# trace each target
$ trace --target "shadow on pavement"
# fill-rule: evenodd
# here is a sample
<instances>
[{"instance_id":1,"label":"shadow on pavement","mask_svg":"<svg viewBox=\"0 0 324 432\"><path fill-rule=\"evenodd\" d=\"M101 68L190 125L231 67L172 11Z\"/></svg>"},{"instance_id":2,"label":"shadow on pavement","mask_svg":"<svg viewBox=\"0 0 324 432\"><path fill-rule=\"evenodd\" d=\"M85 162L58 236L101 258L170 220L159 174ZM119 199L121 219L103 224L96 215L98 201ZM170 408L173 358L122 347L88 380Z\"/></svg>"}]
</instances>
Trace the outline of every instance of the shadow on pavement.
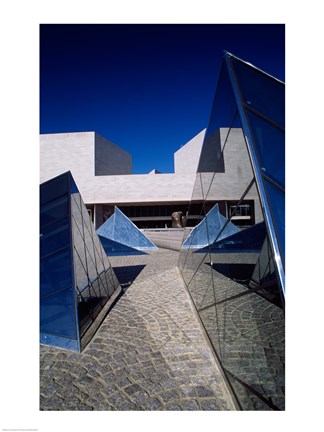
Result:
<instances>
[{"instance_id":1,"label":"shadow on pavement","mask_svg":"<svg viewBox=\"0 0 324 432\"><path fill-rule=\"evenodd\" d=\"M134 281L141 272L144 269L145 265L132 265L134 266L129 266L113 267L113 269L120 284L123 290L124 293Z\"/></svg>"}]
</instances>

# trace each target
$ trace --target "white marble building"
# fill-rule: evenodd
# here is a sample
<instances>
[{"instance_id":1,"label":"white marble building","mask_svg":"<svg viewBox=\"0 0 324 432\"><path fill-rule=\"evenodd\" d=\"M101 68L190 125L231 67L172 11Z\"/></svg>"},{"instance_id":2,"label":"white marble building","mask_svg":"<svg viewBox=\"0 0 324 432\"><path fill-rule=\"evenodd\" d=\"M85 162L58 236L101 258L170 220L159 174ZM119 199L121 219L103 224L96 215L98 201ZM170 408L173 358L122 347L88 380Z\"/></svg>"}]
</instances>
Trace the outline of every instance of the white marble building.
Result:
<instances>
[{"instance_id":1,"label":"white marble building","mask_svg":"<svg viewBox=\"0 0 324 432\"><path fill-rule=\"evenodd\" d=\"M141 228L171 227L171 213L177 210L186 214L193 199L198 208L205 197L197 187L200 183L210 182L210 177L213 173L204 172L200 174L200 179L197 183L197 174L205 133L204 129L174 153L174 173L162 174L153 169L147 174L132 174L132 158L130 154L95 132L88 132L45 134L40 136L40 184L66 171L71 171L80 192L97 228L109 217L115 204ZM249 159L241 129L231 130L231 146L227 145L231 150L224 153L225 172L216 172L212 188L206 200L212 203L218 202L226 217L228 208L227 201L231 203L236 202L240 199L244 188L252 174ZM197 209L197 213L190 211L188 225L195 225L201 217ZM254 187L245 199L257 201L257 195ZM221 142L225 142L227 129L222 129L218 135ZM259 220L259 208L253 209L253 223ZM213 156L204 154L210 160ZM208 148L204 153L212 151Z\"/></svg>"}]
</instances>

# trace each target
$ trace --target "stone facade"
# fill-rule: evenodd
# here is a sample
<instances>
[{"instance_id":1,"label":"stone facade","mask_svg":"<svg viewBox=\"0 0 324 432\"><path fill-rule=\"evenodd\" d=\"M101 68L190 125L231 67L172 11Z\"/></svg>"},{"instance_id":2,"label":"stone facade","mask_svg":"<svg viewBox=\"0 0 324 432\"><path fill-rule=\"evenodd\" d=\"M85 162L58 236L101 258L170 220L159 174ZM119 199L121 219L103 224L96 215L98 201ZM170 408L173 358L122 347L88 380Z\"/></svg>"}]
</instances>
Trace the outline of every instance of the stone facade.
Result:
<instances>
[{"instance_id":1,"label":"stone facade","mask_svg":"<svg viewBox=\"0 0 324 432\"><path fill-rule=\"evenodd\" d=\"M175 172L166 174L158 173L154 170L147 174L131 174L131 155L106 139L94 132L52 134L40 135L40 183L67 171L71 171L85 204L93 207L93 218L96 228L104 223L102 205L133 206L175 205L188 204L192 201L197 201L201 202L206 199L207 188L210 183L210 178L216 172L211 188L208 192L208 200L212 201L227 200L239 200L253 176L248 154L241 129L232 129L228 136L228 129L224 128L216 131L213 141L217 140L220 151L218 155L211 154L212 146L207 143L201 151L205 135L205 129L199 133L174 154ZM253 199L258 202L257 192L254 185L245 199ZM259 207L255 209L255 222L261 220L261 211ZM212 172L208 172L209 165L217 163L217 168ZM227 147L223 157L222 151L226 142ZM197 168L201 172L197 176Z\"/></svg>"}]
</instances>

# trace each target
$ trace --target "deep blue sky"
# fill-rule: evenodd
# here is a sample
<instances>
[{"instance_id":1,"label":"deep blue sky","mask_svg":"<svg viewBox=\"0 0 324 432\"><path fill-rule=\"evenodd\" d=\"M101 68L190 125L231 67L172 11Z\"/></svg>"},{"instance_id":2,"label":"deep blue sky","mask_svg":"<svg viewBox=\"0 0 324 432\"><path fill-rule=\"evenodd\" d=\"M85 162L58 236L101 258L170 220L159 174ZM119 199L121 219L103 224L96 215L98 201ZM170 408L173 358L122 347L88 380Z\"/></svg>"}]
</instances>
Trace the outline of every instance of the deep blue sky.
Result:
<instances>
[{"instance_id":1,"label":"deep blue sky","mask_svg":"<svg viewBox=\"0 0 324 432\"><path fill-rule=\"evenodd\" d=\"M146 173L154 169L164 172L173 172L173 153L207 125L224 49L284 81L285 67L285 25L190 24L130 24L86 25L74 24L62 25L50 24L40 26L40 133L95 131L131 153L133 157L133 173Z\"/></svg>"}]
</instances>

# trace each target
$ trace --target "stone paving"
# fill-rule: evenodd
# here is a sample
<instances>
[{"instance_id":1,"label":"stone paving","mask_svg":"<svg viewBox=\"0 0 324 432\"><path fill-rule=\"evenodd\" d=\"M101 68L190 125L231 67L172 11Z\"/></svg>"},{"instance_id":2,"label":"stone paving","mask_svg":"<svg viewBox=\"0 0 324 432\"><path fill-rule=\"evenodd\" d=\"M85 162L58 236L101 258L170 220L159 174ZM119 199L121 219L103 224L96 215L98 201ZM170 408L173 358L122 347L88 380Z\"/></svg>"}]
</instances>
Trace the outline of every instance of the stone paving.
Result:
<instances>
[{"instance_id":1,"label":"stone paving","mask_svg":"<svg viewBox=\"0 0 324 432\"><path fill-rule=\"evenodd\" d=\"M191 301L180 277L177 265L179 254L173 251L160 249L147 254L122 257L114 257L110 260L125 292L105 319L95 336L81 354L42 345L40 349L40 410L225 410L236 410L193 308Z\"/></svg>"}]
</instances>

